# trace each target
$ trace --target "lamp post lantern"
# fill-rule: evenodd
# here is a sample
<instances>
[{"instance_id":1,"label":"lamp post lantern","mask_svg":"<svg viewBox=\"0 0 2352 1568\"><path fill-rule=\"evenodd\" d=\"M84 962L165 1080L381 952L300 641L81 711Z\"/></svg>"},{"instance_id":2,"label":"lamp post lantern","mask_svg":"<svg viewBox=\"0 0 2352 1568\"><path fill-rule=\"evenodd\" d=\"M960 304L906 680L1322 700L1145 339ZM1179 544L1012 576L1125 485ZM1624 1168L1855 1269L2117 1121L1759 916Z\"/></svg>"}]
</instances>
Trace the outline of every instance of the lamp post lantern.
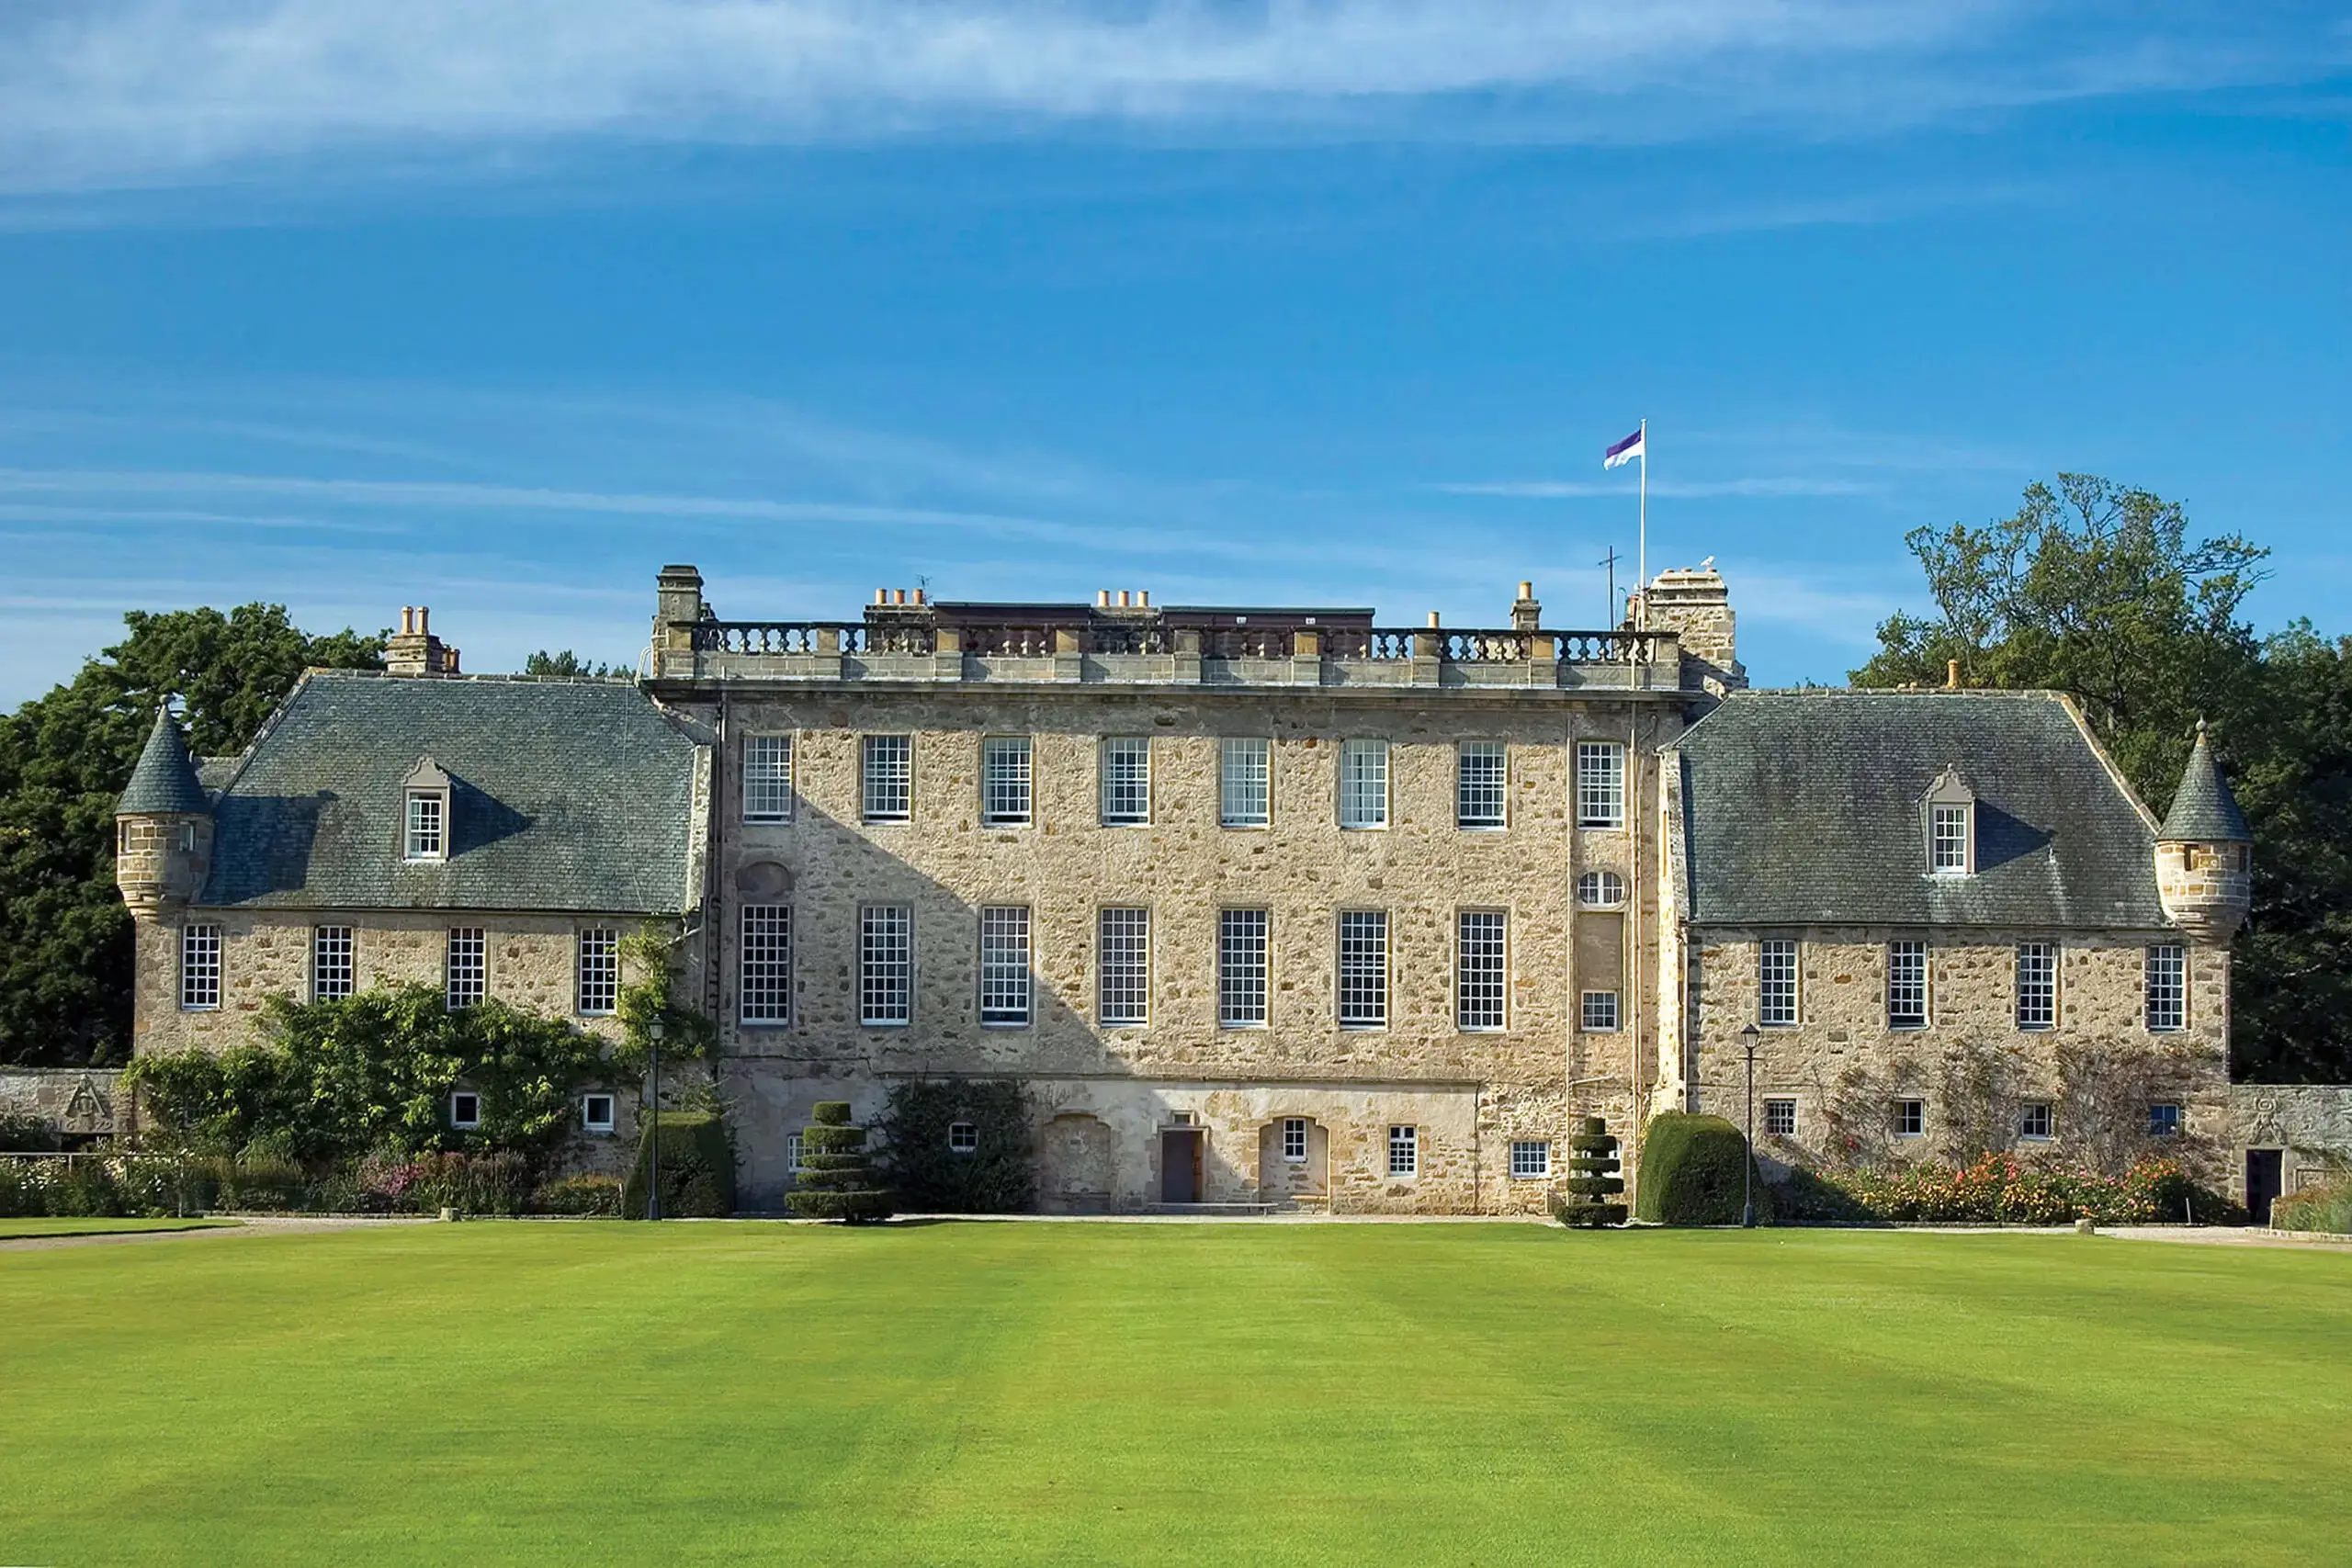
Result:
<instances>
[{"instance_id":1,"label":"lamp post lantern","mask_svg":"<svg viewBox=\"0 0 2352 1568\"><path fill-rule=\"evenodd\" d=\"M1757 1025L1752 1022L1743 1028L1739 1035L1744 1048L1746 1072L1746 1105L1745 1145L1743 1152L1743 1209L1741 1224L1743 1228L1753 1228L1756 1223L1752 1191L1753 1171L1754 1076L1760 1032Z\"/></svg>"},{"instance_id":2,"label":"lamp post lantern","mask_svg":"<svg viewBox=\"0 0 2352 1568\"><path fill-rule=\"evenodd\" d=\"M650 1055L650 1138L648 1148L649 1168L646 1217L653 1222L662 1219L659 1161L660 1046L665 1032L664 1021L657 1015L647 1023Z\"/></svg>"}]
</instances>

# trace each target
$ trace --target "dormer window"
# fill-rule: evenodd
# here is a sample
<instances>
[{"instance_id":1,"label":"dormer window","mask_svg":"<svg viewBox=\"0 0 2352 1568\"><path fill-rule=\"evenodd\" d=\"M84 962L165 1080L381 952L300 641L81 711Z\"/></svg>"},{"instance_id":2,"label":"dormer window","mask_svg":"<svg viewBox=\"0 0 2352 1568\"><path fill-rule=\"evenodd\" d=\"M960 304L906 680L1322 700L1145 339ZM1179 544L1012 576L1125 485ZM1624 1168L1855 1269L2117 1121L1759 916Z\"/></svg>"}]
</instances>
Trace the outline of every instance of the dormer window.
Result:
<instances>
[{"instance_id":1,"label":"dormer window","mask_svg":"<svg viewBox=\"0 0 2352 1568\"><path fill-rule=\"evenodd\" d=\"M1924 802L1928 860L1929 874L1939 876L1967 876L1975 871L1974 795L1955 767L1948 767L1929 790Z\"/></svg>"},{"instance_id":2,"label":"dormer window","mask_svg":"<svg viewBox=\"0 0 2352 1568\"><path fill-rule=\"evenodd\" d=\"M429 758L421 759L403 782L404 810L403 822L404 859L410 862L440 862L448 859L451 779Z\"/></svg>"}]
</instances>

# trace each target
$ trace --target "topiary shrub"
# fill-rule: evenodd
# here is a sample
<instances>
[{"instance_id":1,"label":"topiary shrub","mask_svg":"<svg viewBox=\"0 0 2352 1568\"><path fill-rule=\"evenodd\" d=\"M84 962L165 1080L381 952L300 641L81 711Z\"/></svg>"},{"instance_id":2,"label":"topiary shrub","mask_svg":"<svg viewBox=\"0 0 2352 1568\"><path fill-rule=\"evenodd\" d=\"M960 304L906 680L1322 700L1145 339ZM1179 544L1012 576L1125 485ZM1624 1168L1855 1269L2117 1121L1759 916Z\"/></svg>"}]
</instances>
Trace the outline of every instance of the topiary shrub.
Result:
<instances>
[{"instance_id":1,"label":"topiary shrub","mask_svg":"<svg viewBox=\"0 0 2352 1568\"><path fill-rule=\"evenodd\" d=\"M1743 1170L1751 1178L1758 1223L1769 1223L1771 1210L1770 1191L1755 1168L1741 1129L1721 1117L1671 1111L1656 1114L1647 1124L1640 1152L1640 1176L1635 1210L1637 1218L1665 1225L1737 1225L1742 1219Z\"/></svg>"},{"instance_id":2,"label":"topiary shrub","mask_svg":"<svg viewBox=\"0 0 2352 1568\"><path fill-rule=\"evenodd\" d=\"M1033 1108L1025 1087L1012 1080L908 1080L893 1085L876 1130L883 1140L876 1165L899 1206L918 1213L983 1213L1023 1212L1035 1205L1035 1189ZM975 1146L967 1151L951 1147L950 1129L959 1122L972 1126Z\"/></svg>"},{"instance_id":3,"label":"topiary shrub","mask_svg":"<svg viewBox=\"0 0 2352 1568\"><path fill-rule=\"evenodd\" d=\"M1562 1224L1589 1228L1621 1224L1627 1219L1627 1206L1618 1199L1624 1190L1624 1181L1620 1175L1619 1139L1607 1133L1605 1121L1598 1117L1581 1119L1578 1133L1568 1141L1571 1156L1566 1196L1555 1199L1554 1213Z\"/></svg>"},{"instance_id":4,"label":"topiary shrub","mask_svg":"<svg viewBox=\"0 0 2352 1568\"><path fill-rule=\"evenodd\" d=\"M794 1190L786 1195L786 1206L797 1216L854 1224L886 1220L893 1211L893 1195L880 1185L865 1153L867 1131L850 1122L851 1108L847 1102L820 1102L813 1110L814 1122L804 1131L802 1166Z\"/></svg>"},{"instance_id":5,"label":"topiary shrub","mask_svg":"<svg viewBox=\"0 0 2352 1568\"><path fill-rule=\"evenodd\" d=\"M721 1117L713 1111L664 1111L658 1117L659 1157L662 1214L666 1217L726 1217L735 1213L735 1156ZM623 1190L621 1212L627 1218L646 1218L650 1156L656 1141L650 1121Z\"/></svg>"}]
</instances>

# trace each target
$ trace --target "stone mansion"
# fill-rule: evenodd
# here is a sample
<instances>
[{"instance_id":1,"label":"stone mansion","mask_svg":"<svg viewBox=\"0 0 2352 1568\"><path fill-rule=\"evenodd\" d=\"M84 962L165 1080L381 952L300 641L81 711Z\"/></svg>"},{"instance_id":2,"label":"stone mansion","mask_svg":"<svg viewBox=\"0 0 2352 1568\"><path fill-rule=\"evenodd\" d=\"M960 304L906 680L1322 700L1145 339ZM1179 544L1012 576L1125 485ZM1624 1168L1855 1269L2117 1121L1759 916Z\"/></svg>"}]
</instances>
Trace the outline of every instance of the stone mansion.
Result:
<instances>
[{"instance_id":1,"label":"stone mansion","mask_svg":"<svg viewBox=\"0 0 2352 1568\"><path fill-rule=\"evenodd\" d=\"M1571 1118L1599 1114L1623 1134L1663 1108L1744 1114L1751 1043L1761 1152L1788 1160L2013 1145L2103 1152L2226 1142L2231 938L2247 906L2248 831L2201 739L2163 823L2137 799L2065 699L2039 692L1747 690L1725 582L1711 568L1661 573L1611 630L1549 630L1527 583L1498 626L1384 626L1367 608L1158 605L1132 592L1080 603L972 604L887 591L850 622L721 620L693 567L662 569L650 646L636 682L465 676L422 612L405 612L383 674L309 673L243 756L197 763L165 715L119 807L119 879L138 925L137 1050L218 1047L243 1038L267 993L333 998L384 981L427 980L458 1007L492 996L612 1031L625 933L651 922L673 937L677 984L713 1021L746 1204L778 1208L813 1103L844 1098L870 1117L897 1080L960 1076L1020 1079L1031 1091L1040 1206L1062 1213L1235 1203L1365 1212L1540 1212L1564 1169ZM586 1096L583 1132L625 1130L630 1093Z\"/></svg>"}]
</instances>

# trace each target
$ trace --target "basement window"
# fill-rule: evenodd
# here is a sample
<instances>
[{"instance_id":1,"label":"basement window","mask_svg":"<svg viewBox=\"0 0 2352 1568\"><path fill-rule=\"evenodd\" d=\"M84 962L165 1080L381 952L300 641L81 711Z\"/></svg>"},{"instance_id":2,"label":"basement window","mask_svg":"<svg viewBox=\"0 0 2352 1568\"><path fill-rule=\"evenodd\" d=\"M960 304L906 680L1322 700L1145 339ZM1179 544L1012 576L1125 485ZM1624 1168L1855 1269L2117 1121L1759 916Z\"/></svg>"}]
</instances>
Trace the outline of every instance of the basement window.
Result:
<instances>
[{"instance_id":1,"label":"basement window","mask_svg":"<svg viewBox=\"0 0 2352 1568\"><path fill-rule=\"evenodd\" d=\"M1789 1138L1795 1136L1797 1125L1797 1101L1792 1098L1768 1098L1763 1101L1764 1116L1764 1132L1769 1136Z\"/></svg>"},{"instance_id":2,"label":"basement window","mask_svg":"<svg viewBox=\"0 0 2352 1568\"><path fill-rule=\"evenodd\" d=\"M977 1125L967 1122L957 1122L950 1124L948 1131L948 1146L951 1152L959 1155L970 1155L977 1151L978 1140Z\"/></svg>"},{"instance_id":3,"label":"basement window","mask_svg":"<svg viewBox=\"0 0 2352 1568\"><path fill-rule=\"evenodd\" d=\"M2019 1124L2019 1137L2030 1140L2049 1140L2054 1135L2054 1120L2052 1108L2048 1102L2027 1104L2022 1109Z\"/></svg>"},{"instance_id":4,"label":"basement window","mask_svg":"<svg viewBox=\"0 0 2352 1568\"><path fill-rule=\"evenodd\" d=\"M2149 1106L2148 1134L2153 1137L2176 1137L2182 1132L2182 1106L2172 1102L2157 1102Z\"/></svg>"},{"instance_id":5,"label":"basement window","mask_svg":"<svg viewBox=\"0 0 2352 1568\"><path fill-rule=\"evenodd\" d=\"M582 1098L582 1130L592 1134L611 1134L616 1127L615 1097L609 1094L589 1094Z\"/></svg>"},{"instance_id":6,"label":"basement window","mask_svg":"<svg viewBox=\"0 0 2352 1568\"><path fill-rule=\"evenodd\" d=\"M448 1105L450 1124L454 1129L471 1130L481 1126L481 1100L479 1094L471 1091L457 1091L450 1094Z\"/></svg>"}]
</instances>

